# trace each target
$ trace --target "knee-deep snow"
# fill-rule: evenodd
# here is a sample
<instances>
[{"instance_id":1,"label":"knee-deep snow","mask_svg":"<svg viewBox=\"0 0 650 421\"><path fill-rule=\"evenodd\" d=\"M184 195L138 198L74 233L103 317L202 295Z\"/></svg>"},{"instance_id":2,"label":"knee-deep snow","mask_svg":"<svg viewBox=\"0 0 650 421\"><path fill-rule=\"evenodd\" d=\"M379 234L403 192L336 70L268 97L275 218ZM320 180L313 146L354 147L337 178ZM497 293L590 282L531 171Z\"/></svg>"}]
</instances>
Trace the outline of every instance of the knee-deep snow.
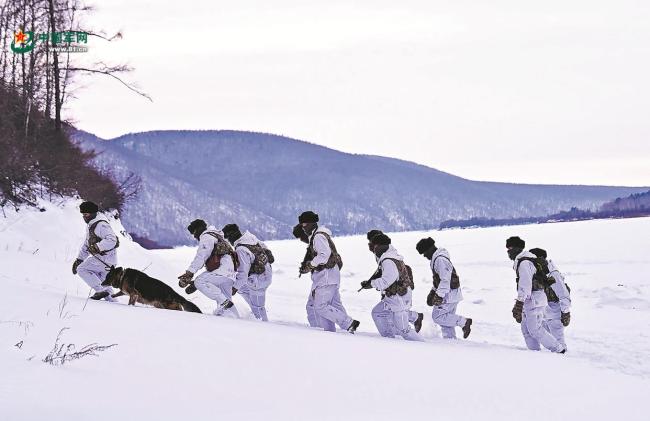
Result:
<instances>
[{"instance_id":1,"label":"knee-deep snow","mask_svg":"<svg viewBox=\"0 0 650 421\"><path fill-rule=\"evenodd\" d=\"M275 254L274 279L267 296L269 323L256 322L241 297L234 298L243 320L211 316L214 304L197 292L190 297L207 315L126 306L125 296L116 304L88 301L89 288L69 271L84 235L84 223L72 201L57 205L45 203L45 212L27 209L0 216L0 281L3 297L0 307L0 420L47 419L51 420L168 419L187 417L194 419L470 419L474 420L603 419L647 420L650 412L650 240L650 218L392 234L393 243L415 272L414 308L426 314L422 332L428 342L416 343L378 337L369 312L379 298L376 290L357 291L360 282L371 275L376 265L363 236L334 238L344 261L340 294L349 314L362 322L358 334L328 333L307 327L304 305L309 291L309 278L296 276L306 246L298 241L267 241ZM543 247L563 272L572 290L572 321L566 332L569 352L565 355L528 351L510 311L515 297L514 274L505 251L505 238L516 234L527 240L527 247ZM465 299L457 311L475 320L469 340L443 341L424 301L432 280L427 261L414 250L418 238L431 235L439 246L447 248L460 276ZM142 270L178 289L176 277L184 271L195 251L190 248L148 251L122 236L117 259L121 265ZM99 354L54 367L43 362L63 327L60 342L80 347L93 343L116 346ZM111 221L115 230L122 230L119 221ZM219 226L233 221L209 221Z\"/></svg>"}]
</instances>

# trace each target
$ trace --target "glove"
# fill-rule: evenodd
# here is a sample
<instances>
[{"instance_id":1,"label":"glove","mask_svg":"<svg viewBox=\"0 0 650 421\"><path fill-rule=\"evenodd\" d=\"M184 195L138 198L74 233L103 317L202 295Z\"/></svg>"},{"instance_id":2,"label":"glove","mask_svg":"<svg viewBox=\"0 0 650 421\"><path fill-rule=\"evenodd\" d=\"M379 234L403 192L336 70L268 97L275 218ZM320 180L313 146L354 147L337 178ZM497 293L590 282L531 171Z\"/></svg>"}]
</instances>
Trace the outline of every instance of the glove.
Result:
<instances>
[{"instance_id":1,"label":"glove","mask_svg":"<svg viewBox=\"0 0 650 421\"><path fill-rule=\"evenodd\" d=\"M362 289L371 289L373 288L371 284L371 280L365 280L367 281L362 281L360 284Z\"/></svg>"},{"instance_id":2,"label":"glove","mask_svg":"<svg viewBox=\"0 0 650 421\"><path fill-rule=\"evenodd\" d=\"M430 306L437 306L443 303L443 298L437 295L436 291L432 289L429 293L427 297L427 305Z\"/></svg>"},{"instance_id":3,"label":"glove","mask_svg":"<svg viewBox=\"0 0 650 421\"><path fill-rule=\"evenodd\" d=\"M189 281L187 288L185 289L185 293L189 295L190 294L194 293L197 289L193 281Z\"/></svg>"},{"instance_id":4,"label":"glove","mask_svg":"<svg viewBox=\"0 0 650 421\"><path fill-rule=\"evenodd\" d=\"M235 295L237 293L238 289L234 287L232 287L232 295Z\"/></svg>"},{"instance_id":5,"label":"glove","mask_svg":"<svg viewBox=\"0 0 650 421\"><path fill-rule=\"evenodd\" d=\"M184 287L188 286L192 279L194 274L193 273L189 271L184 271L186 272L178 277L179 281L179 286L182 288L186 288Z\"/></svg>"},{"instance_id":6,"label":"glove","mask_svg":"<svg viewBox=\"0 0 650 421\"><path fill-rule=\"evenodd\" d=\"M75 276L77 273L77 269L79 265L84 261L80 259L76 259L73 263L72 268L72 272Z\"/></svg>"},{"instance_id":7,"label":"glove","mask_svg":"<svg viewBox=\"0 0 650 421\"><path fill-rule=\"evenodd\" d=\"M517 300L512 310L513 318L518 322L516 323L520 323L522 322L523 302L524 301L521 301Z\"/></svg>"},{"instance_id":8,"label":"glove","mask_svg":"<svg viewBox=\"0 0 650 421\"><path fill-rule=\"evenodd\" d=\"M561 321L563 326L567 327L570 323L570 312L565 312L567 313L561 313Z\"/></svg>"},{"instance_id":9,"label":"glove","mask_svg":"<svg viewBox=\"0 0 650 421\"><path fill-rule=\"evenodd\" d=\"M299 271L300 274L306 274L311 272L313 268L312 267L309 263L310 262L302 262Z\"/></svg>"},{"instance_id":10,"label":"glove","mask_svg":"<svg viewBox=\"0 0 650 421\"><path fill-rule=\"evenodd\" d=\"M93 255L101 255L101 252L97 244L92 244L88 246L88 251Z\"/></svg>"}]
</instances>

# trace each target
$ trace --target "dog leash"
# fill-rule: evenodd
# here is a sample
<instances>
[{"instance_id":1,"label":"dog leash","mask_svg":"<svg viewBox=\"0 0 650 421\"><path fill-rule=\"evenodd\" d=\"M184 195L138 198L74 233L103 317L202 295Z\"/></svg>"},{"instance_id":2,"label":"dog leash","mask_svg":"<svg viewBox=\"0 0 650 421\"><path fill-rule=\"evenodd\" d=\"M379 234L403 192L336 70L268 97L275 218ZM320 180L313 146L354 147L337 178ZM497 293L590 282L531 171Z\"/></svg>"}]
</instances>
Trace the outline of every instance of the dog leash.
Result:
<instances>
[{"instance_id":1,"label":"dog leash","mask_svg":"<svg viewBox=\"0 0 650 421\"><path fill-rule=\"evenodd\" d=\"M107 264L101 259L97 256L99 255L92 253L89 249L89 254L92 256L104 265L107 269L111 269L112 266L111 266Z\"/></svg>"}]
</instances>

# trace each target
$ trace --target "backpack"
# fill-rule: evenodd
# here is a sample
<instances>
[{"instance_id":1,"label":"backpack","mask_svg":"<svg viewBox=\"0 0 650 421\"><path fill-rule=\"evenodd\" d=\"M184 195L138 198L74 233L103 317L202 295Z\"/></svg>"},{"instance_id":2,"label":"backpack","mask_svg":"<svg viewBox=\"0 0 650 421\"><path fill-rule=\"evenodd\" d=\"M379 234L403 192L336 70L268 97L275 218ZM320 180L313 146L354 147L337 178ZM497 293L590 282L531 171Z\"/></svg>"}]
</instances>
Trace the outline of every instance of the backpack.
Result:
<instances>
[{"instance_id":1,"label":"backpack","mask_svg":"<svg viewBox=\"0 0 650 421\"><path fill-rule=\"evenodd\" d=\"M104 220L98 220L89 227L89 231L88 246L94 245L103 240L100 237L96 235L95 230L96 226L101 222L104 222L108 224L108 222ZM116 243L114 247L110 249L102 251L98 254L105 255L109 252L118 248L120 243L119 244L119 239L116 235Z\"/></svg>"},{"instance_id":2,"label":"backpack","mask_svg":"<svg viewBox=\"0 0 650 421\"><path fill-rule=\"evenodd\" d=\"M237 256L230 244L222 237L218 233L209 231L205 233L213 237L217 240L210 255L205 263L206 271L211 272L219 268L221 264L221 257L227 254L231 257L234 265L234 269L237 270L239 263Z\"/></svg>"},{"instance_id":3,"label":"backpack","mask_svg":"<svg viewBox=\"0 0 650 421\"><path fill-rule=\"evenodd\" d=\"M519 282L519 267L523 261L527 261L532 262L536 270L533 275L532 284L532 291L537 291L551 289L550 287L555 281L552 277L548 277L543 268L548 266L546 264L546 259L539 257L523 257L517 262L516 271L516 283L518 288Z\"/></svg>"},{"instance_id":4,"label":"backpack","mask_svg":"<svg viewBox=\"0 0 650 421\"><path fill-rule=\"evenodd\" d=\"M273 255L270 250L263 247L259 244L240 244L236 247L244 247L248 249L254 256L254 260L251 264L250 269L248 275L255 274L262 274L266 269L266 265L267 263L271 264L275 261Z\"/></svg>"},{"instance_id":5,"label":"backpack","mask_svg":"<svg viewBox=\"0 0 650 421\"><path fill-rule=\"evenodd\" d=\"M330 257L326 263L320 265L314 269L314 272L318 272L326 269L330 269L334 267L334 266L338 266L339 270L341 269L343 264L341 256L339 255L333 242L330 236L324 232L320 231L313 234L312 238L310 240L308 248L308 257L309 257L307 261L311 261L317 254L313 246L314 239L317 234L321 234L326 237L331 251Z\"/></svg>"},{"instance_id":6,"label":"backpack","mask_svg":"<svg viewBox=\"0 0 650 421\"><path fill-rule=\"evenodd\" d=\"M554 278L553 277L549 275L548 277L550 281L550 283L544 289L545 294L546 292L547 300L550 302L558 303L559 302L559 298L555 292L550 286L556 282ZM565 282L564 284L566 288L570 295L571 290L568 284Z\"/></svg>"},{"instance_id":7,"label":"backpack","mask_svg":"<svg viewBox=\"0 0 650 421\"><path fill-rule=\"evenodd\" d=\"M397 294L403 297L408 291L409 287L412 291L415 286L413 280L413 276L411 267L407 265L402 261L394 258L386 258L379 261L379 266L381 269L381 263L385 260L390 260L394 262L397 267L399 275L398 279L385 289L385 295L389 297Z\"/></svg>"},{"instance_id":8,"label":"backpack","mask_svg":"<svg viewBox=\"0 0 650 421\"><path fill-rule=\"evenodd\" d=\"M452 266L452 271L450 283L450 289L454 290L460 288L460 281L454 266L451 262L449 258L443 255L439 255L432 261L432 267L435 267L435 262L438 258L442 257L449 261ZM435 289L437 289L441 281L439 274L433 269L433 284Z\"/></svg>"}]
</instances>

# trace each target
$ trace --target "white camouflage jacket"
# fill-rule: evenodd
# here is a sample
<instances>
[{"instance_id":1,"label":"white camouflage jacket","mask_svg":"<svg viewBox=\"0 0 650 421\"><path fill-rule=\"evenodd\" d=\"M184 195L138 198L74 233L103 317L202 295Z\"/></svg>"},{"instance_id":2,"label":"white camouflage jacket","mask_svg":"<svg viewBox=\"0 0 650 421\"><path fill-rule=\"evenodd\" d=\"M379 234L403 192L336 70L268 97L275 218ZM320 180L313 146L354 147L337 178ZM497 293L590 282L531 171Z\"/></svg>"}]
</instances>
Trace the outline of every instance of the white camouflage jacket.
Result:
<instances>
[{"instance_id":1,"label":"white camouflage jacket","mask_svg":"<svg viewBox=\"0 0 650 421\"><path fill-rule=\"evenodd\" d=\"M211 232L216 233L223 237L223 233L211 225L200 235L198 248L195 257L186 270L194 274L195 274L204 266L206 261L210 256L217 241L215 237L209 234ZM230 278L234 280L235 278L235 273L234 264L231 257L228 254L221 257L221 266L210 273L214 275L218 275Z\"/></svg>"},{"instance_id":2,"label":"white camouflage jacket","mask_svg":"<svg viewBox=\"0 0 650 421\"><path fill-rule=\"evenodd\" d=\"M261 274L253 274L249 275L250 268L255 258L254 253L242 245L260 245L265 249L269 248L254 235L247 230L239 239L235 241L234 245L239 261L234 287L239 289L246 284L256 289L267 287L271 282L271 265L267 263L265 272Z\"/></svg>"},{"instance_id":3,"label":"white camouflage jacket","mask_svg":"<svg viewBox=\"0 0 650 421\"><path fill-rule=\"evenodd\" d=\"M549 272L549 276L553 277L555 281L551 286L551 287L557 296L559 300L559 306L562 313L570 312L571 305L571 301L569 292L564 281L564 277L555 264L549 258L548 262Z\"/></svg>"},{"instance_id":4,"label":"white camouflage jacket","mask_svg":"<svg viewBox=\"0 0 650 421\"><path fill-rule=\"evenodd\" d=\"M113 231L108 221L103 216L98 213L94 219L87 223L85 240L81 247L77 258L80 260L85 260L90 254L88 249L90 237L90 227L96 222L100 222L95 226L94 231L95 235L101 239L97 244L97 246L101 252L109 250L106 254L97 257L109 265L116 264L117 250L115 246L117 243L117 237Z\"/></svg>"},{"instance_id":5,"label":"white camouflage jacket","mask_svg":"<svg viewBox=\"0 0 650 421\"><path fill-rule=\"evenodd\" d=\"M430 267L433 272L437 273L440 278L440 283L437 289L435 287L436 294L442 298L444 304L453 303L459 303L463 298L461 288L451 289L451 282L452 272L454 268L447 250L443 248L438 248L435 253L434 253L430 262Z\"/></svg>"},{"instance_id":6,"label":"white camouflage jacket","mask_svg":"<svg viewBox=\"0 0 650 421\"><path fill-rule=\"evenodd\" d=\"M310 237L310 242L313 237L313 247L317 255L311 260L310 264L314 267L327 262L331 254L331 250L327 238L323 235L319 235L319 233L324 233L330 236L332 235L330 230L324 227L318 227L312 234ZM338 266L311 273L312 283L312 291L318 287L329 285L340 285L340 272Z\"/></svg>"},{"instance_id":7,"label":"white camouflage jacket","mask_svg":"<svg viewBox=\"0 0 650 421\"><path fill-rule=\"evenodd\" d=\"M403 258L391 244L388 249L388 250L382 254L378 260L381 264L382 276L371 281L371 285L379 291L383 291L399 279L399 272L396 264L391 259L402 261L404 260Z\"/></svg>"},{"instance_id":8,"label":"white camouflage jacket","mask_svg":"<svg viewBox=\"0 0 650 421\"><path fill-rule=\"evenodd\" d=\"M533 277L536 271L535 265L529 261L523 261L519 266L519 280L517 288L517 301L524 301L524 310L537 308L546 306L548 302L544 290L532 291ZM516 257L513 263L513 268L517 275L517 266L520 259L524 258L536 258L536 256L528 251L524 250Z\"/></svg>"}]
</instances>

